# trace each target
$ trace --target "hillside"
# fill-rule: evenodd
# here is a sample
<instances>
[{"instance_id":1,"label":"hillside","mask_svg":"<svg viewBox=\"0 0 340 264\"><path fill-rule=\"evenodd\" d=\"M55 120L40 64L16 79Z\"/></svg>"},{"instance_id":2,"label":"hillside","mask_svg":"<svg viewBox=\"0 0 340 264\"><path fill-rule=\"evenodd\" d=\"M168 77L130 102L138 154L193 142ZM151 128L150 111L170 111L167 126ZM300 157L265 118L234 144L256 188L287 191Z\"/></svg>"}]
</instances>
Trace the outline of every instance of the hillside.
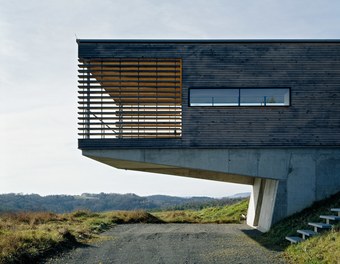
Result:
<instances>
[{"instance_id":1,"label":"hillside","mask_svg":"<svg viewBox=\"0 0 340 264\"><path fill-rule=\"evenodd\" d=\"M189 197L189 198L160 195L147 196L143 197L135 194L125 194L105 193L95 194L85 193L81 195L54 195L42 196L35 194L24 195L22 194L10 194L0 194L0 212L41 211L46 211L56 213L65 213L77 210L89 210L93 212L101 212L115 210L147 210L184 209L194 209L196 210L211 206L222 206L231 204L240 200L242 198L224 198L218 199L207 197Z\"/></svg>"},{"instance_id":2,"label":"hillside","mask_svg":"<svg viewBox=\"0 0 340 264\"><path fill-rule=\"evenodd\" d=\"M248 199L244 199L237 203L226 206L221 206L209 207L199 210L183 210L165 211L155 212L151 214L161 220L167 223L241 223L245 220L243 216L247 214L248 204L249 203Z\"/></svg>"},{"instance_id":3,"label":"hillside","mask_svg":"<svg viewBox=\"0 0 340 264\"><path fill-rule=\"evenodd\" d=\"M284 254L289 263L339 263L340 255L340 223L337 223L331 231L324 232L320 235L314 237L298 244L292 245L291 246L284 236L295 235L297 229L310 229L307 222L325 222L319 219L319 215L332 215L330 208L340 208L340 192L327 199L315 203L310 207L289 217L284 219L273 226L268 233L263 234L260 238L259 242L268 247L278 247L285 250Z\"/></svg>"}]
</instances>

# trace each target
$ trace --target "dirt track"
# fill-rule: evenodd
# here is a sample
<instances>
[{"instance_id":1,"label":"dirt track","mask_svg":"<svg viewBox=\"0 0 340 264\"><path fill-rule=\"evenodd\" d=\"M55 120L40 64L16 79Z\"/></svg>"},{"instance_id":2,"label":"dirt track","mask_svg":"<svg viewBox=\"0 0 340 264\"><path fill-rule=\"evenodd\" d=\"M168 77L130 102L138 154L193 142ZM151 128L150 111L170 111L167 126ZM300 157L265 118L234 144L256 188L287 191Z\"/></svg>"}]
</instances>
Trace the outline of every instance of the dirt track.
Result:
<instances>
[{"instance_id":1,"label":"dirt track","mask_svg":"<svg viewBox=\"0 0 340 264\"><path fill-rule=\"evenodd\" d=\"M45 263L60 263L64 264L71 263L81 264L86 263L124 263L128 264L141 263L149 264L158 263L250 263L283 263L276 252L271 251L263 247L246 235L247 232L253 232L250 228L245 225L223 224L133 224L129 225L120 225L102 235L108 236L108 240L82 248L78 248L59 257L48 261Z\"/></svg>"}]
</instances>

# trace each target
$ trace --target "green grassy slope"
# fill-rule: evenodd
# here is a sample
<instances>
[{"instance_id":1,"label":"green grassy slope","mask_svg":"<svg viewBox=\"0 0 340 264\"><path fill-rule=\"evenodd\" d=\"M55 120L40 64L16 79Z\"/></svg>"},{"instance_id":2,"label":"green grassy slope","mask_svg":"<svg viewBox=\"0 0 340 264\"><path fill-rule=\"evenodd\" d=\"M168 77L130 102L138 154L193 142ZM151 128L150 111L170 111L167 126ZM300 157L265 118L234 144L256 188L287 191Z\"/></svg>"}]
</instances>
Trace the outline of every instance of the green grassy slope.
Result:
<instances>
[{"instance_id":1,"label":"green grassy slope","mask_svg":"<svg viewBox=\"0 0 340 264\"><path fill-rule=\"evenodd\" d=\"M334 230L327 232L309 239L301 243L294 245L289 246L285 251L284 255L286 259L289 263L340 263L340 226L338 225Z\"/></svg>"},{"instance_id":2,"label":"green grassy slope","mask_svg":"<svg viewBox=\"0 0 340 264\"><path fill-rule=\"evenodd\" d=\"M318 236L305 241L296 245L290 245L286 239L285 241L285 236L296 235L296 229L311 229L307 222L325 222L318 217L321 215L330 215L335 214L329 210L331 208L340 208L340 192L327 199L314 203L311 207L307 208L302 211L282 220L274 225L269 232L262 235L259 239L262 244L269 247L278 246L285 250L284 254L288 262L293 263L340 263L340 239L339 224L337 224L333 230L328 232L325 232Z\"/></svg>"},{"instance_id":3,"label":"green grassy slope","mask_svg":"<svg viewBox=\"0 0 340 264\"><path fill-rule=\"evenodd\" d=\"M242 222L242 214L246 214L248 206L248 199L242 201L235 204L229 206L213 207L209 207L198 211L190 210L182 210L166 211L151 213L156 217L161 220L168 223L238 223Z\"/></svg>"}]
</instances>

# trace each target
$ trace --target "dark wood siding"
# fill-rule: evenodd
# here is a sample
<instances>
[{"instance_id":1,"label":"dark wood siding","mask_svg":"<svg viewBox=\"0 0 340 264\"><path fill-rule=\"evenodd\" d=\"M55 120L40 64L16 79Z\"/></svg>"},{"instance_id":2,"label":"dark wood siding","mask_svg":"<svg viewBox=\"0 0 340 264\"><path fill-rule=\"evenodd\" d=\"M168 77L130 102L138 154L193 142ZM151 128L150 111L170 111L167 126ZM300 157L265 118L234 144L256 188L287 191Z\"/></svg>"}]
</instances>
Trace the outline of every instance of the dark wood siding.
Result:
<instances>
[{"instance_id":1,"label":"dark wood siding","mask_svg":"<svg viewBox=\"0 0 340 264\"><path fill-rule=\"evenodd\" d=\"M340 42L214 42L178 42L110 42L79 42L79 58L107 58L111 57L120 58L181 58L183 65L183 74L182 78L183 86L182 98L183 104L183 131L181 139L158 140L129 139L111 140L92 140L83 139L79 140L79 147L83 149L92 148L141 147L146 148L151 147L214 148L243 147L306 147L319 146L340 147ZM229 87L247 87L262 88L289 87L291 91L291 106L287 107L188 107L188 88L206 88Z\"/></svg>"}]
</instances>

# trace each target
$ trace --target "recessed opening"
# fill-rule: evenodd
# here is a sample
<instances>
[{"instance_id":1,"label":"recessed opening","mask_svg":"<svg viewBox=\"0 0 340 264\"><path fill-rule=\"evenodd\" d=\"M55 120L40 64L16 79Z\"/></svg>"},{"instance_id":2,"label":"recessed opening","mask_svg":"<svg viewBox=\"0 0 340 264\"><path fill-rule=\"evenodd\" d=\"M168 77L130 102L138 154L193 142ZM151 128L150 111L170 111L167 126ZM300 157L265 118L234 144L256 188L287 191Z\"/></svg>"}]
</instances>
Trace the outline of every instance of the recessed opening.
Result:
<instances>
[{"instance_id":1,"label":"recessed opening","mask_svg":"<svg viewBox=\"0 0 340 264\"><path fill-rule=\"evenodd\" d=\"M180 59L151 58L147 59L134 59L130 58L114 59L97 59L81 60L79 66L79 105L80 135L84 138L114 138L118 139L127 138L180 138L182 133L182 64Z\"/></svg>"}]
</instances>

